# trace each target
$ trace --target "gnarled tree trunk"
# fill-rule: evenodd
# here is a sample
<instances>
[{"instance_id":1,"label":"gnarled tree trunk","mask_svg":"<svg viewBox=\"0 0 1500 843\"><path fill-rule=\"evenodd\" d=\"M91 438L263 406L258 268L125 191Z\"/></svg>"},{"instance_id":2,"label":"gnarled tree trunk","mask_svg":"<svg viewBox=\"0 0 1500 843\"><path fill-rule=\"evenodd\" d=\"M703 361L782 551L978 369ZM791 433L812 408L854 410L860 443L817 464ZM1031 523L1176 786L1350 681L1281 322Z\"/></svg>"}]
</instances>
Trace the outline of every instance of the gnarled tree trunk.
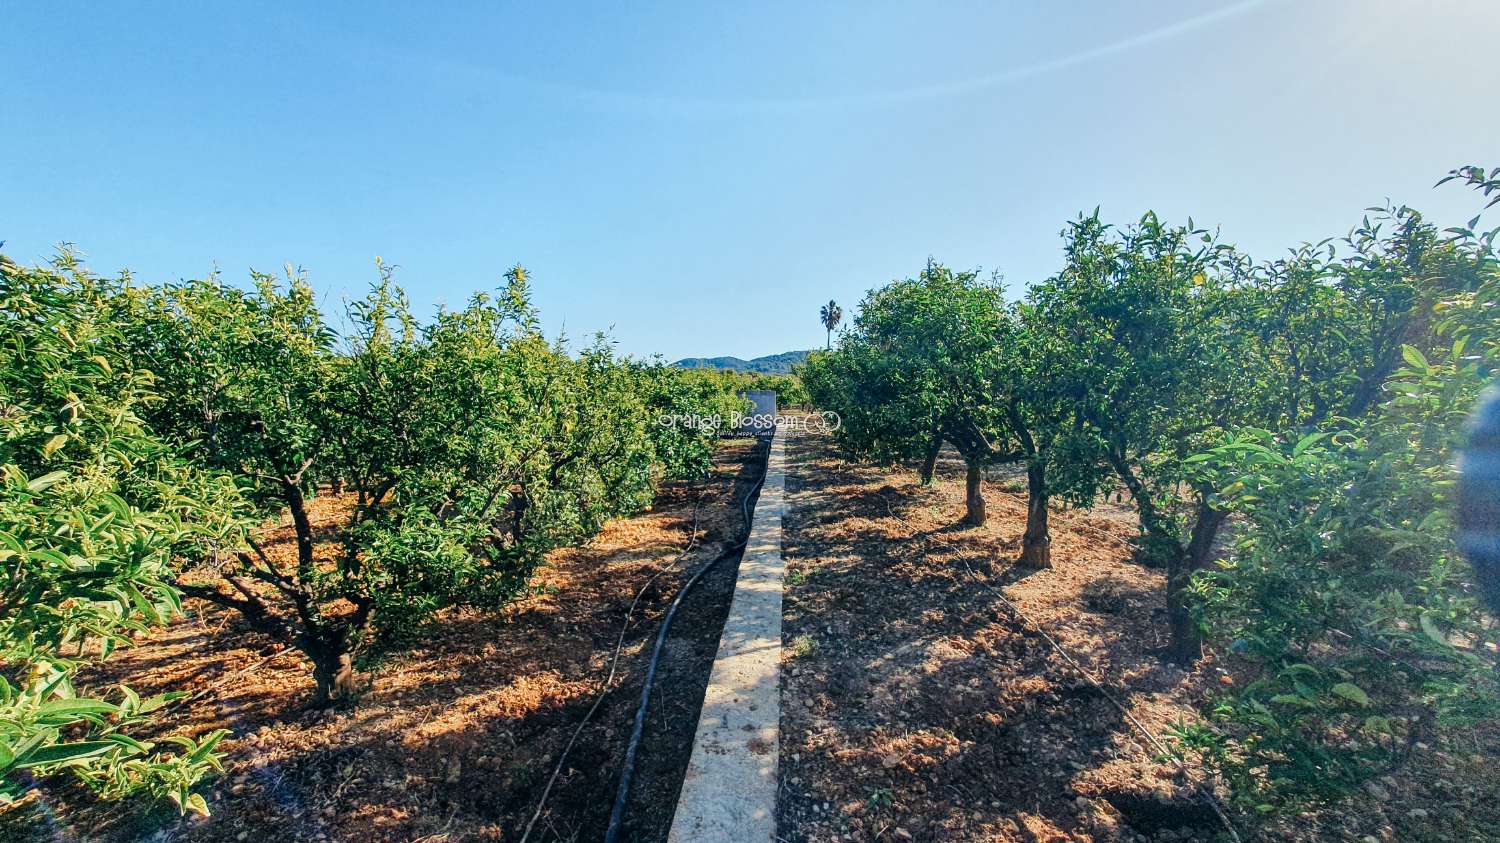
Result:
<instances>
[{"instance_id":1,"label":"gnarled tree trunk","mask_svg":"<svg viewBox=\"0 0 1500 843\"><path fill-rule=\"evenodd\" d=\"M1207 564L1211 556L1214 539L1228 513L1211 507L1206 498L1200 497L1195 514L1195 519L1189 544L1170 561L1167 573L1167 605L1170 633L1169 658L1182 665L1192 664L1201 654L1201 631L1192 617L1187 601L1187 588L1194 574Z\"/></svg>"},{"instance_id":2,"label":"gnarled tree trunk","mask_svg":"<svg viewBox=\"0 0 1500 843\"><path fill-rule=\"evenodd\" d=\"M1125 486L1135 506L1141 531L1135 555L1136 561L1150 568L1172 568L1182 551L1180 546L1167 519L1157 509L1149 488L1135 473L1126 459L1118 452L1110 452L1109 460L1117 475Z\"/></svg>"},{"instance_id":3,"label":"gnarled tree trunk","mask_svg":"<svg viewBox=\"0 0 1500 843\"><path fill-rule=\"evenodd\" d=\"M940 433L934 432L926 451L920 469L920 485L927 486L931 484L934 476L936 462L940 453L943 441Z\"/></svg>"},{"instance_id":4,"label":"gnarled tree trunk","mask_svg":"<svg viewBox=\"0 0 1500 843\"><path fill-rule=\"evenodd\" d=\"M967 458L966 465L965 498L966 510L963 523L970 526L982 526L986 520L986 506L982 491L982 461L976 458Z\"/></svg>"},{"instance_id":5,"label":"gnarled tree trunk","mask_svg":"<svg viewBox=\"0 0 1500 843\"><path fill-rule=\"evenodd\" d=\"M332 638L310 641L300 646L313 662L313 677L315 681L315 706L324 707L351 700L356 690L353 654L342 640L343 636L336 636Z\"/></svg>"},{"instance_id":6,"label":"gnarled tree trunk","mask_svg":"<svg viewBox=\"0 0 1500 843\"><path fill-rule=\"evenodd\" d=\"M1033 459L1027 467L1028 490L1026 527L1022 539L1022 548L1018 563L1031 568L1050 568L1050 536L1048 522L1048 495L1045 480L1045 464L1038 459Z\"/></svg>"}]
</instances>

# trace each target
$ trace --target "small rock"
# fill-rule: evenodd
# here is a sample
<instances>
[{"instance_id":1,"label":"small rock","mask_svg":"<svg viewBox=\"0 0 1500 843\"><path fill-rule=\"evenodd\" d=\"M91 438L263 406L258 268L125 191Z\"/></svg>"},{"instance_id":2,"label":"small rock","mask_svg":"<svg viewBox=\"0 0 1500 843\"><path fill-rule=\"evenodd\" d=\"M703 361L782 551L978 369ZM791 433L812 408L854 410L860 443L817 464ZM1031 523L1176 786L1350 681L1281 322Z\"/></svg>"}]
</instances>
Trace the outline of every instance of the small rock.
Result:
<instances>
[{"instance_id":1,"label":"small rock","mask_svg":"<svg viewBox=\"0 0 1500 843\"><path fill-rule=\"evenodd\" d=\"M448 762L445 780L447 784L456 784L460 781L462 769L461 761L456 757L452 757Z\"/></svg>"},{"instance_id":2,"label":"small rock","mask_svg":"<svg viewBox=\"0 0 1500 843\"><path fill-rule=\"evenodd\" d=\"M1386 801L1390 799L1390 794L1385 788L1373 781L1370 781L1365 783L1365 789L1369 795L1380 801Z\"/></svg>"},{"instance_id":3,"label":"small rock","mask_svg":"<svg viewBox=\"0 0 1500 843\"><path fill-rule=\"evenodd\" d=\"M908 840L913 838L910 832L898 826L894 830L894 834L899 838Z\"/></svg>"},{"instance_id":4,"label":"small rock","mask_svg":"<svg viewBox=\"0 0 1500 843\"><path fill-rule=\"evenodd\" d=\"M1407 812L1407 817L1414 819L1423 819L1429 816L1429 812L1427 810L1420 808L1416 808Z\"/></svg>"}]
</instances>

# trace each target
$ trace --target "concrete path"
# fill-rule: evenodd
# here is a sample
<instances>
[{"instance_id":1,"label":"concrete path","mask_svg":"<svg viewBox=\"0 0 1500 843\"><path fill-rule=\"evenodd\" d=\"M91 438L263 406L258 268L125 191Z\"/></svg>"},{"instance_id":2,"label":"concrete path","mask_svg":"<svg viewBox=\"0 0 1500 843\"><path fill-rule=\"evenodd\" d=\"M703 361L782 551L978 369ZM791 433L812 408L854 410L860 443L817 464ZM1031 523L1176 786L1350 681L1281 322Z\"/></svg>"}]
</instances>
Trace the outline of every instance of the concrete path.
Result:
<instances>
[{"instance_id":1,"label":"concrete path","mask_svg":"<svg viewBox=\"0 0 1500 843\"><path fill-rule=\"evenodd\" d=\"M770 448L766 476L753 517L750 535L739 569L736 588L707 687L693 747L669 837L669 843L771 843L775 836L780 707L780 680L783 560L781 550L785 476L784 431L777 429Z\"/></svg>"}]
</instances>

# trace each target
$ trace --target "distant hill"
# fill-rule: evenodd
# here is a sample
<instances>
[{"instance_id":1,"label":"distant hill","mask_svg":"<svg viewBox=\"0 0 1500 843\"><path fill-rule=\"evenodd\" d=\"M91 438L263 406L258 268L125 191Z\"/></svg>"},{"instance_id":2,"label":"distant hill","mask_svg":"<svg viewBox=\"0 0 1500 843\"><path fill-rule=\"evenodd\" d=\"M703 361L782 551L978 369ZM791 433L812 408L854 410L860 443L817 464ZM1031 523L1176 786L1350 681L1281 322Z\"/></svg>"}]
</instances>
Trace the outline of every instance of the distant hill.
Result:
<instances>
[{"instance_id":1,"label":"distant hill","mask_svg":"<svg viewBox=\"0 0 1500 843\"><path fill-rule=\"evenodd\" d=\"M671 365L680 368L710 368L729 369L739 372L761 374L791 374L793 366L804 362L810 353L809 351L792 351L760 357L749 360L731 356L704 358L687 358L677 361Z\"/></svg>"}]
</instances>

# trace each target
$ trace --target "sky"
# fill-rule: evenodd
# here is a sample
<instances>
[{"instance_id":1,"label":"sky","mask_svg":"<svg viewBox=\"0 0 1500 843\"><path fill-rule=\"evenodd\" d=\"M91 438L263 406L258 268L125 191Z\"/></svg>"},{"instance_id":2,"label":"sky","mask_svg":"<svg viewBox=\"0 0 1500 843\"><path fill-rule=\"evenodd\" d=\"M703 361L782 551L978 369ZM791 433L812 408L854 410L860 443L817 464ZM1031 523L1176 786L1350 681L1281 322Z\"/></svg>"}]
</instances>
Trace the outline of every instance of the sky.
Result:
<instances>
[{"instance_id":1,"label":"sky","mask_svg":"<svg viewBox=\"0 0 1500 843\"><path fill-rule=\"evenodd\" d=\"M474 290L494 288L513 263L527 266L547 332L580 340L606 330L625 354L750 357L823 345L818 307L833 298L851 315L867 290L919 271L929 256L955 267L1000 271L1012 296L1059 270L1064 224L1094 206L1121 224L1151 208L1168 220L1211 226L1256 258L1273 259L1295 244L1346 234L1371 204L1408 203L1444 225L1466 222L1482 204L1464 188L1432 185L1458 164L1500 165L1500 11L1491 0L1246 0L1242 2L916 2L450 3L80 4L13 1L0 12L0 239L14 260L43 262L66 240L102 275L128 268L143 282L202 277L217 269L231 282L290 264L306 272L333 319L376 278L375 257L393 265L418 312L462 305Z\"/></svg>"}]
</instances>

